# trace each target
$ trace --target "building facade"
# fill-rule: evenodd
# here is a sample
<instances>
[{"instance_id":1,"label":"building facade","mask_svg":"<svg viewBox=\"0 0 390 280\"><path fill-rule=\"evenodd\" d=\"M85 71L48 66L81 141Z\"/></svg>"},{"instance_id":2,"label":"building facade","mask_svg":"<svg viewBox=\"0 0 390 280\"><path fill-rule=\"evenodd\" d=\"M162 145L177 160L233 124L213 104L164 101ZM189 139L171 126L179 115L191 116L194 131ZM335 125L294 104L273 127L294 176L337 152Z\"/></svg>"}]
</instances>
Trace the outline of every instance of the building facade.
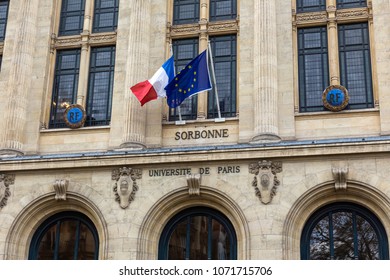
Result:
<instances>
[{"instance_id":1,"label":"building facade","mask_svg":"<svg viewBox=\"0 0 390 280\"><path fill-rule=\"evenodd\" d=\"M390 0L29 0L0 0L0 52L1 58L0 89L0 259L241 259L389 259L390 213L390 28ZM213 89L187 98L179 108L169 108L163 97L141 106L129 88L151 77L173 52L177 71L206 48L211 51L216 84Z\"/></svg>"}]
</instances>

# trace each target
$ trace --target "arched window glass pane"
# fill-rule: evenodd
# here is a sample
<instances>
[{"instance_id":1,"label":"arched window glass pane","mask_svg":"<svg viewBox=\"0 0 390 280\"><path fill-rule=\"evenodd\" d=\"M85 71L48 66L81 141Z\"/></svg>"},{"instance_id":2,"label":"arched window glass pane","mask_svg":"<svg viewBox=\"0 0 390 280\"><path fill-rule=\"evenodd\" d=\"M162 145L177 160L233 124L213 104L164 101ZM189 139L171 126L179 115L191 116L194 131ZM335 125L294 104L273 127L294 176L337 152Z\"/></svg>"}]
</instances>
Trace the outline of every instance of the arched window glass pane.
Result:
<instances>
[{"instance_id":1,"label":"arched window glass pane","mask_svg":"<svg viewBox=\"0 0 390 280\"><path fill-rule=\"evenodd\" d=\"M323 208L313 214L305 226L301 238L301 259L324 260L332 259L339 260L352 260L354 259L367 260L388 259L388 242L386 233L380 221L371 213L365 209L353 204L345 204L337 203Z\"/></svg>"},{"instance_id":2,"label":"arched window glass pane","mask_svg":"<svg viewBox=\"0 0 390 280\"><path fill-rule=\"evenodd\" d=\"M310 239L310 255L312 259L330 259L330 244L329 225L329 221L328 217L326 217L318 222L314 228L311 234Z\"/></svg>"},{"instance_id":3,"label":"arched window glass pane","mask_svg":"<svg viewBox=\"0 0 390 280\"><path fill-rule=\"evenodd\" d=\"M73 212L63 212L55 215L47 220L38 228L33 237L30 248L29 259L46 260L54 259L59 260L90 260L97 259L98 253L98 238L96 229L90 220L85 216L79 213Z\"/></svg>"},{"instance_id":4,"label":"arched window glass pane","mask_svg":"<svg viewBox=\"0 0 390 280\"><path fill-rule=\"evenodd\" d=\"M160 239L159 250L159 259L180 260L188 259L193 260L227 260L236 258L236 236L233 228L229 221L222 215L214 215L214 211L204 208L194 208L179 214L172 219L165 228ZM200 212L196 212L196 209L200 209Z\"/></svg>"},{"instance_id":5,"label":"arched window glass pane","mask_svg":"<svg viewBox=\"0 0 390 280\"><path fill-rule=\"evenodd\" d=\"M364 260L371 260L380 259L379 249L380 247L378 236L375 232L374 228L363 218L358 216L357 219L358 244L359 252L359 259Z\"/></svg>"}]
</instances>

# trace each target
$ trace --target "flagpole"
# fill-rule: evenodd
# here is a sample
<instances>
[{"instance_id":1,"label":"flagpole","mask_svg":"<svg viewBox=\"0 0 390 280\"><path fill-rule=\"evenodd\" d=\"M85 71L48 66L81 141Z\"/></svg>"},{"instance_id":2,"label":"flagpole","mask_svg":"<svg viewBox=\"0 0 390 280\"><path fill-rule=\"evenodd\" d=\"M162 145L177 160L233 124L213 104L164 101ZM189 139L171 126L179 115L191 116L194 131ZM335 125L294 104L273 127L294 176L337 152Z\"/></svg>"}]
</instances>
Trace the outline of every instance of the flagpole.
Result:
<instances>
[{"instance_id":1,"label":"flagpole","mask_svg":"<svg viewBox=\"0 0 390 280\"><path fill-rule=\"evenodd\" d=\"M177 107L179 116L179 121L176 121L175 124L178 125L184 125L185 123L186 122L182 120L181 110L180 105ZM173 53L172 42L171 44L170 42L170 54L172 57ZM174 67L174 75L176 75L175 66Z\"/></svg>"},{"instance_id":2,"label":"flagpole","mask_svg":"<svg viewBox=\"0 0 390 280\"><path fill-rule=\"evenodd\" d=\"M221 115L219 100L218 92L217 88L215 72L214 67L213 57L212 54L210 41L208 41L208 50L210 58L211 64L212 76L214 85L214 89L216 98L217 108L218 114L218 118L214 120L216 121L214 122L225 122L225 118L222 118Z\"/></svg>"}]
</instances>

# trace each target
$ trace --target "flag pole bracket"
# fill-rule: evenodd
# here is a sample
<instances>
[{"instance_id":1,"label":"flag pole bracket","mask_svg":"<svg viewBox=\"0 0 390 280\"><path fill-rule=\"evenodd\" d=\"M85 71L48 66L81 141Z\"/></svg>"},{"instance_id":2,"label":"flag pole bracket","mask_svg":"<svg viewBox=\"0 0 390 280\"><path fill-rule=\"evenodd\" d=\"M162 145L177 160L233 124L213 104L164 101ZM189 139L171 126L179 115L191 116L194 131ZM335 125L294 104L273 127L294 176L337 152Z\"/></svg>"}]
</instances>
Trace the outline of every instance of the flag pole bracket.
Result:
<instances>
[{"instance_id":1,"label":"flag pole bracket","mask_svg":"<svg viewBox=\"0 0 390 280\"><path fill-rule=\"evenodd\" d=\"M224 119L226 118L215 118L214 121L215 123L219 123L227 121Z\"/></svg>"}]
</instances>

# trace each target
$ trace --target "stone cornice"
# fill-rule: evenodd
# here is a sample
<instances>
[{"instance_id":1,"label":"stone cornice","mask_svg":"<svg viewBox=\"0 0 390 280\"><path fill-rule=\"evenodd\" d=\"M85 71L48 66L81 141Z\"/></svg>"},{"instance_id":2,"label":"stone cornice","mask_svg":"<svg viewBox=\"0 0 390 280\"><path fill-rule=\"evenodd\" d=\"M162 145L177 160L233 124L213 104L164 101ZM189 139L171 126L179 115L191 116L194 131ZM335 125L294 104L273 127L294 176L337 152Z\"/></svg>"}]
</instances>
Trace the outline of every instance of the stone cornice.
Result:
<instances>
[{"instance_id":1,"label":"stone cornice","mask_svg":"<svg viewBox=\"0 0 390 280\"><path fill-rule=\"evenodd\" d=\"M238 18L235 20L217 21L213 22L201 21L198 23L191 24L173 25L172 26L169 22L167 27L168 31L168 36L172 38L181 38L185 37L198 36L202 32L206 31L207 33L212 35L216 34L237 33L239 30L239 20Z\"/></svg>"},{"instance_id":2,"label":"stone cornice","mask_svg":"<svg viewBox=\"0 0 390 280\"><path fill-rule=\"evenodd\" d=\"M208 163L233 160L236 161L246 161L258 158L279 159L286 157L292 160L304 157L308 158L342 156L356 157L374 154L377 156L381 153L387 153L390 149L390 137L381 137L332 140L304 141L296 141L254 145L248 144L244 144L187 148L170 148L152 149L133 151L116 151L96 153L62 154L39 156L24 156L0 159L0 168L1 172L13 171L40 170L51 170L67 168L92 168L127 165L135 165L137 166L159 164L179 164L195 162L201 163L203 162Z\"/></svg>"}]
</instances>

